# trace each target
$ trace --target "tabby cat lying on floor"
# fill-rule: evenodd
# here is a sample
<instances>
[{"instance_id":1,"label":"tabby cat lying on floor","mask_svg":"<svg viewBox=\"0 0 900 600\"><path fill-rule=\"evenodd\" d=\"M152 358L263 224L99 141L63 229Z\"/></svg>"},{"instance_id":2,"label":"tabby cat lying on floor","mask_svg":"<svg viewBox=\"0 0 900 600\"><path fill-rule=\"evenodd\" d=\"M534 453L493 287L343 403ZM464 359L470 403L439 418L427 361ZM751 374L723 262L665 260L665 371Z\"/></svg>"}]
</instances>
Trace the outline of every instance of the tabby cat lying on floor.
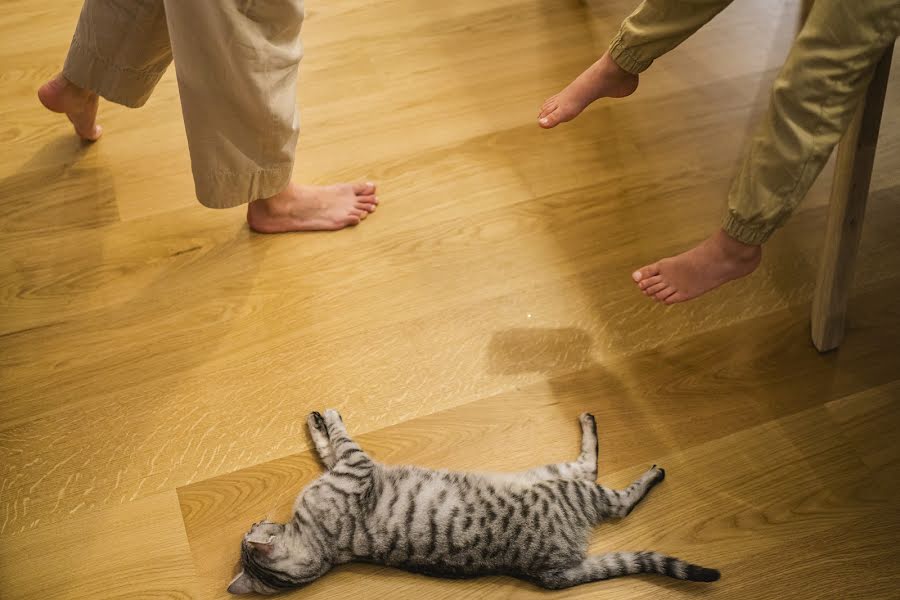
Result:
<instances>
[{"instance_id":1,"label":"tabby cat lying on floor","mask_svg":"<svg viewBox=\"0 0 900 600\"><path fill-rule=\"evenodd\" d=\"M241 542L242 572L229 584L228 591L237 594L256 592L268 594L300 586L319 578L336 565L356 561L384 564L434 576L462 578L491 574L505 574L524 579L546 588L557 589L629 574L654 573L685 580L708 582L719 580L719 572L654 552L623 552L586 556L590 529L604 519L626 517L651 488L664 479L666 472L654 466L624 490L613 490L596 484L598 445L594 417L584 413L580 418L582 433L581 453L577 461L547 466L515 474L452 473L409 466L390 467L375 463L351 440L337 411L330 410L308 415L309 430L326 472L302 491L295 504L292 521L284 525L265 521L255 524Z\"/></svg>"}]
</instances>

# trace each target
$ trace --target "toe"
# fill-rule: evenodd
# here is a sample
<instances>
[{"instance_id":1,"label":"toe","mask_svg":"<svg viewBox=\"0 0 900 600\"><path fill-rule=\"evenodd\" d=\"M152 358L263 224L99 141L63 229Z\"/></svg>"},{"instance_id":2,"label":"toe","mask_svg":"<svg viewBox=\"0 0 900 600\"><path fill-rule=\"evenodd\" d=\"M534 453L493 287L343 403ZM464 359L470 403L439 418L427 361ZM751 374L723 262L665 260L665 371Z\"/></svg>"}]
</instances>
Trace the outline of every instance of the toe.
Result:
<instances>
[{"instance_id":1,"label":"toe","mask_svg":"<svg viewBox=\"0 0 900 600\"><path fill-rule=\"evenodd\" d=\"M649 296L653 296L662 291L666 289L669 285L664 282L659 282L655 284L644 289L644 294Z\"/></svg>"},{"instance_id":2,"label":"toe","mask_svg":"<svg viewBox=\"0 0 900 600\"><path fill-rule=\"evenodd\" d=\"M357 225L361 222L362 218L358 214L350 213L346 217L343 221L343 226L347 227L348 226L353 226Z\"/></svg>"},{"instance_id":3,"label":"toe","mask_svg":"<svg viewBox=\"0 0 900 600\"><path fill-rule=\"evenodd\" d=\"M554 99L545 103L540 112L538 118L541 119L545 117L557 109L558 105Z\"/></svg>"},{"instance_id":4,"label":"toe","mask_svg":"<svg viewBox=\"0 0 900 600\"><path fill-rule=\"evenodd\" d=\"M657 263L643 267L632 274L632 278L637 284L643 280L659 275L660 271Z\"/></svg>"},{"instance_id":5,"label":"toe","mask_svg":"<svg viewBox=\"0 0 900 600\"><path fill-rule=\"evenodd\" d=\"M71 120L73 124L76 134L85 141L95 141L102 135L102 128L98 125L81 123L76 120Z\"/></svg>"},{"instance_id":6,"label":"toe","mask_svg":"<svg viewBox=\"0 0 900 600\"><path fill-rule=\"evenodd\" d=\"M358 196L366 196L374 194L376 189L376 184L372 182L366 182L364 183L357 183L353 185L353 189L354 193Z\"/></svg>"},{"instance_id":7,"label":"toe","mask_svg":"<svg viewBox=\"0 0 900 600\"><path fill-rule=\"evenodd\" d=\"M675 292L669 296L664 300L665 304L669 305L678 303L683 302L689 299L684 293L680 292Z\"/></svg>"},{"instance_id":8,"label":"toe","mask_svg":"<svg viewBox=\"0 0 900 600\"><path fill-rule=\"evenodd\" d=\"M646 290L662 282L662 278L660 275L656 275L646 278L647 279L642 278L638 284L642 290Z\"/></svg>"},{"instance_id":9,"label":"toe","mask_svg":"<svg viewBox=\"0 0 900 600\"><path fill-rule=\"evenodd\" d=\"M354 210L364 212L362 213L368 214L374 212L377 207L374 203L369 203L357 202L354 206Z\"/></svg>"},{"instance_id":10,"label":"toe","mask_svg":"<svg viewBox=\"0 0 900 600\"><path fill-rule=\"evenodd\" d=\"M68 119L72 124L78 136L87 141L96 141L102 133L102 128L95 123L96 112L88 110L77 113L67 114Z\"/></svg>"},{"instance_id":11,"label":"toe","mask_svg":"<svg viewBox=\"0 0 900 600\"><path fill-rule=\"evenodd\" d=\"M359 206L363 205L367 207L370 206L374 206L378 204L377 196L372 195L364 195L356 197L356 205Z\"/></svg>"},{"instance_id":12,"label":"toe","mask_svg":"<svg viewBox=\"0 0 900 600\"><path fill-rule=\"evenodd\" d=\"M539 124L542 128L549 129L554 127L559 124L562 120L562 112L560 107L556 107L553 111L539 119Z\"/></svg>"},{"instance_id":13,"label":"toe","mask_svg":"<svg viewBox=\"0 0 900 600\"><path fill-rule=\"evenodd\" d=\"M544 128L548 129L557 126L563 120L561 107L556 106L552 111L539 119L539 125Z\"/></svg>"},{"instance_id":14,"label":"toe","mask_svg":"<svg viewBox=\"0 0 900 600\"><path fill-rule=\"evenodd\" d=\"M675 288L667 287L662 290L654 295L654 298L659 301L669 303L666 301L678 292Z\"/></svg>"},{"instance_id":15,"label":"toe","mask_svg":"<svg viewBox=\"0 0 900 600\"><path fill-rule=\"evenodd\" d=\"M83 138L88 141L96 141L101 137L102 133L102 127L98 125L94 125L87 133L82 135Z\"/></svg>"}]
</instances>

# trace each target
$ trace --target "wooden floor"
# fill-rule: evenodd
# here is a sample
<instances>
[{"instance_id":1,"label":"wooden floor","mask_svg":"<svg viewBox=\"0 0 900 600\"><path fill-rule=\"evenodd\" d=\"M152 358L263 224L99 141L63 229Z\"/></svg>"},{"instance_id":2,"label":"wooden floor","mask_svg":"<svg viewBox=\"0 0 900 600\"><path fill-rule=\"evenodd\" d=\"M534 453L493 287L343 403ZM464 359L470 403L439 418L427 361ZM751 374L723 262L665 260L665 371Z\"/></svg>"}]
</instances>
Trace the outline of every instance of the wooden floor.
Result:
<instances>
[{"instance_id":1,"label":"wooden floor","mask_svg":"<svg viewBox=\"0 0 900 600\"><path fill-rule=\"evenodd\" d=\"M538 106L599 55L636 0L460 0L449 2L410 0L308 0L300 98L304 118L295 176L305 182L377 179L383 206L359 228L335 233L265 237L249 233L240 210L210 211L195 202L173 69L140 112L103 104L104 139L90 147L75 141L64 119L41 110L33 91L60 67L79 9L78 1L11 0L0 18L0 492L0 598L225 598L241 534L260 517L283 517L299 488L318 473L303 426L308 411L336 406L364 446L379 460L461 469L519 469L576 455L579 411L590 410L599 418L602 481L622 485L653 462L667 467L669 477L629 519L597 529L593 549L655 549L722 569L724 579L708 587L640 576L550 593L504 577L449 582L361 564L343 567L290 598L572 598L877 599L898 597L900 524L900 170L900 77L890 83L845 344L835 353L819 356L808 341L810 300L824 228L830 167L790 223L772 240L758 273L690 304L667 308L645 301L628 278L633 268L696 243L717 226L730 179L792 37L797 3L776 0L740 1L648 72L632 99L600 103L573 123L547 133L534 124Z\"/></svg>"}]
</instances>

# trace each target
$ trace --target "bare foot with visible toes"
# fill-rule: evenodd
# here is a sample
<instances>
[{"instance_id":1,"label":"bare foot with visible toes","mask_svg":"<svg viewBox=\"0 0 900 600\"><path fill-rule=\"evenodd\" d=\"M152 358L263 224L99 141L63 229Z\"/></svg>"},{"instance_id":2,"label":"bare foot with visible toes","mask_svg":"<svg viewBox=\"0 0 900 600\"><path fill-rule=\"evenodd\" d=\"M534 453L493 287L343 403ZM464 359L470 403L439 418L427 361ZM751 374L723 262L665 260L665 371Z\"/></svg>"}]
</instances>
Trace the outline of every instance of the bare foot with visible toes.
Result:
<instances>
[{"instance_id":1,"label":"bare foot with visible toes","mask_svg":"<svg viewBox=\"0 0 900 600\"><path fill-rule=\"evenodd\" d=\"M672 304L693 299L725 283L748 275L756 269L761 261L762 251L760 246L747 245L732 238L722 230L719 231L696 247L676 256L664 259L635 271L632 277L644 294L666 304Z\"/></svg>"},{"instance_id":2,"label":"bare foot with visible toes","mask_svg":"<svg viewBox=\"0 0 900 600\"><path fill-rule=\"evenodd\" d=\"M561 92L547 99L539 113L538 122L542 128L550 129L562 122L570 121L580 114L588 105L600 98L607 97L619 98L630 95L637 89L639 81L638 75L625 71L614 62L607 52L601 58L581 74Z\"/></svg>"},{"instance_id":3,"label":"bare foot with visible toes","mask_svg":"<svg viewBox=\"0 0 900 600\"><path fill-rule=\"evenodd\" d=\"M375 194L377 186L373 183L339 184L327 186L307 186L291 183L284 191L272 197L251 202L248 207L247 220L251 229L260 233L276 233L302 231L336 230L358 224L377 209L378 200Z\"/></svg>"},{"instance_id":4,"label":"bare foot with visible toes","mask_svg":"<svg viewBox=\"0 0 900 600\"><path fill-rule=\"evenodd\" d=\"M39 100L48 109L57 113L65 113L74 127L77 134L86 141L96 141L102 134L102 128L96 124L96 117L99 105L99 97L92 92L79 87L67 80L62 74L58 74L39 88L38 93Z\"/></svg>"}]
</instances>

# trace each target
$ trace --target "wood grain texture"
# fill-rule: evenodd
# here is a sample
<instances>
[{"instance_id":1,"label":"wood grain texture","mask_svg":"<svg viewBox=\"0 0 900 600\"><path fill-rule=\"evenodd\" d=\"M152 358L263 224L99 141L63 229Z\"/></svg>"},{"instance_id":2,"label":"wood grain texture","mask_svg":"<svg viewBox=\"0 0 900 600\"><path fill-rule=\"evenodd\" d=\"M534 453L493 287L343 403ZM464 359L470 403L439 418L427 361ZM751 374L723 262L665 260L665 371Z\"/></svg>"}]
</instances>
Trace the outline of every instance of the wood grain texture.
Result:
<instances>
[{"instance_id":1,"label":"wood grain texture","mask_svg":"<svg viewBox=\"0 0 900 600\"><path fill-rule=\"evenodd\" d=\"M724 584L702 591L705 597L786 597L796 585L798 571L814 579L798 597L845 599L850 591L871 593L900 581L896 574L873 580L840 582L874 556L889 551L900 522L896 509L897 489L880 484L874 465L867 465L842 434L848 422L841 415L852 415L853 429L867 428L883 443L892 438L885 430L900 425L899 398L875 404L862 394L840 399L832 409L811 401L813 407L790 414L760 410L761 406L743 402L742 408L709 413L718 430L691 416L675 401L655 403L648 435L636 436L630 423L621 423L619 415L636 411L637 407L606 409L602 398L583 394L539 400L542 394L524 390L519 402L507 396L486 399L356 438L375 457L386 462L406 461L458 469L520 469L541 462L565 460L577 453L577 425L562 416L593 409L601 432L601 482L623 487L650 461L665 466L670 477L638 510L622 522L602 525L594 535L593 552L621 549L657 549L721 567ZM212 598L227 598L221 585L229 580L238 556L238 543L248 524L264 518L288 519L293 495L284 493L310 481L320 471L312 454L305 453L181 488L179 494L202 589ZM358 593L361 585L374 597L417 592L428 598L543 596L546 592L501 577L468 582L434 580L373 566L354 565L341 567L295 595L299 597L343 597ZM565 598L592 597L601 588L614 597L679 597L691 590L691 585L642 578L637 581L616 581L554 593ZM847 526L859 526L867 532L865 541L843 534ZM877 516L889 532L868 528L866 521ZM545 457L526 465L520 457L537 454L533 448L540 448ZM839 567L824 574L818 561L835 561ZM674 429L695 445L665 435ZM815 548L821 540L830 540L827 551ZM760 590L760 575L766 570L766 587ZM896 448L890 451L892 461L900 455ZM886 427L872 427L886 418ZM271 493L258 493L271 485Z\"/></svg>"},{"instance_id":2,"label":"wood grain texture","mask_svg":"<svg viewBox=\"0 0 900 600\"><path fill-rule=\"evenodd\" d=\"M443 467L512 470L573 455L577 434L574 415L588 407L600 418L605 480L622 483L655 460L667 460L673 477L633 520L598 530L597 549L648 544L720 565L731 574L713 591L639 578L571 591L576 597L608 593L612 597L719 595L730 598L784 598L790 577L808 598L828 597L845 575L848 595L876 597L896 583L891 572L871 573L866 564L894 557L887 547L898 534L896 519L877 529L867 517L890 510L900 337L900 167L900 82L890 79L844 343L839 352L821 357L809 346L809 311L826 221L831 165L792 220L768 245L763 266L752 276L682 307L659 307L637 294L629 275L635 267L695 244L717 226L731 177L794 34L798 2L737 2L644 75L639 91L628 100L598 103L575 121L548 133L535 126L537 107L598 57L635 1L461 0L448 4L412 0L307 2L300 94L302 129L295 176L306 183L375 178L382 205L362 227L333 234L258 236L247 231L242 210L210 211L195 202L173 68L140 112L102 103L103 140L87 147L75 140L65 119L41 109L34 91L62 62L81 3L11 0L0 18L0 494L0 578L3 598L219 597L235 558L237 535L262 514L280 515L303 483L317 474L302 420L307 411L335 406L379 459ZM307 591L314 596L454 597L516 598L539 593L507 578L445 583L368 566L340 569ZM850 492L822 495L853 483L873 488L871 504Z\"/></svg>"},{"instance_id":3,"label":"wood grain texture","mask_svg":"<svg viewBox=\"0 0 900 600\"><path fill-rule=\"evenodd\" d=\"M187 539L179 518L179 505L175 494L171 491L88 514L74 516L58 526L41 528L27 535L4 538L0 548L0 579L4 582L3 598L123 598L184 599L197 597L195 570L189 556Z\"/></svg>"}]
</instances>

